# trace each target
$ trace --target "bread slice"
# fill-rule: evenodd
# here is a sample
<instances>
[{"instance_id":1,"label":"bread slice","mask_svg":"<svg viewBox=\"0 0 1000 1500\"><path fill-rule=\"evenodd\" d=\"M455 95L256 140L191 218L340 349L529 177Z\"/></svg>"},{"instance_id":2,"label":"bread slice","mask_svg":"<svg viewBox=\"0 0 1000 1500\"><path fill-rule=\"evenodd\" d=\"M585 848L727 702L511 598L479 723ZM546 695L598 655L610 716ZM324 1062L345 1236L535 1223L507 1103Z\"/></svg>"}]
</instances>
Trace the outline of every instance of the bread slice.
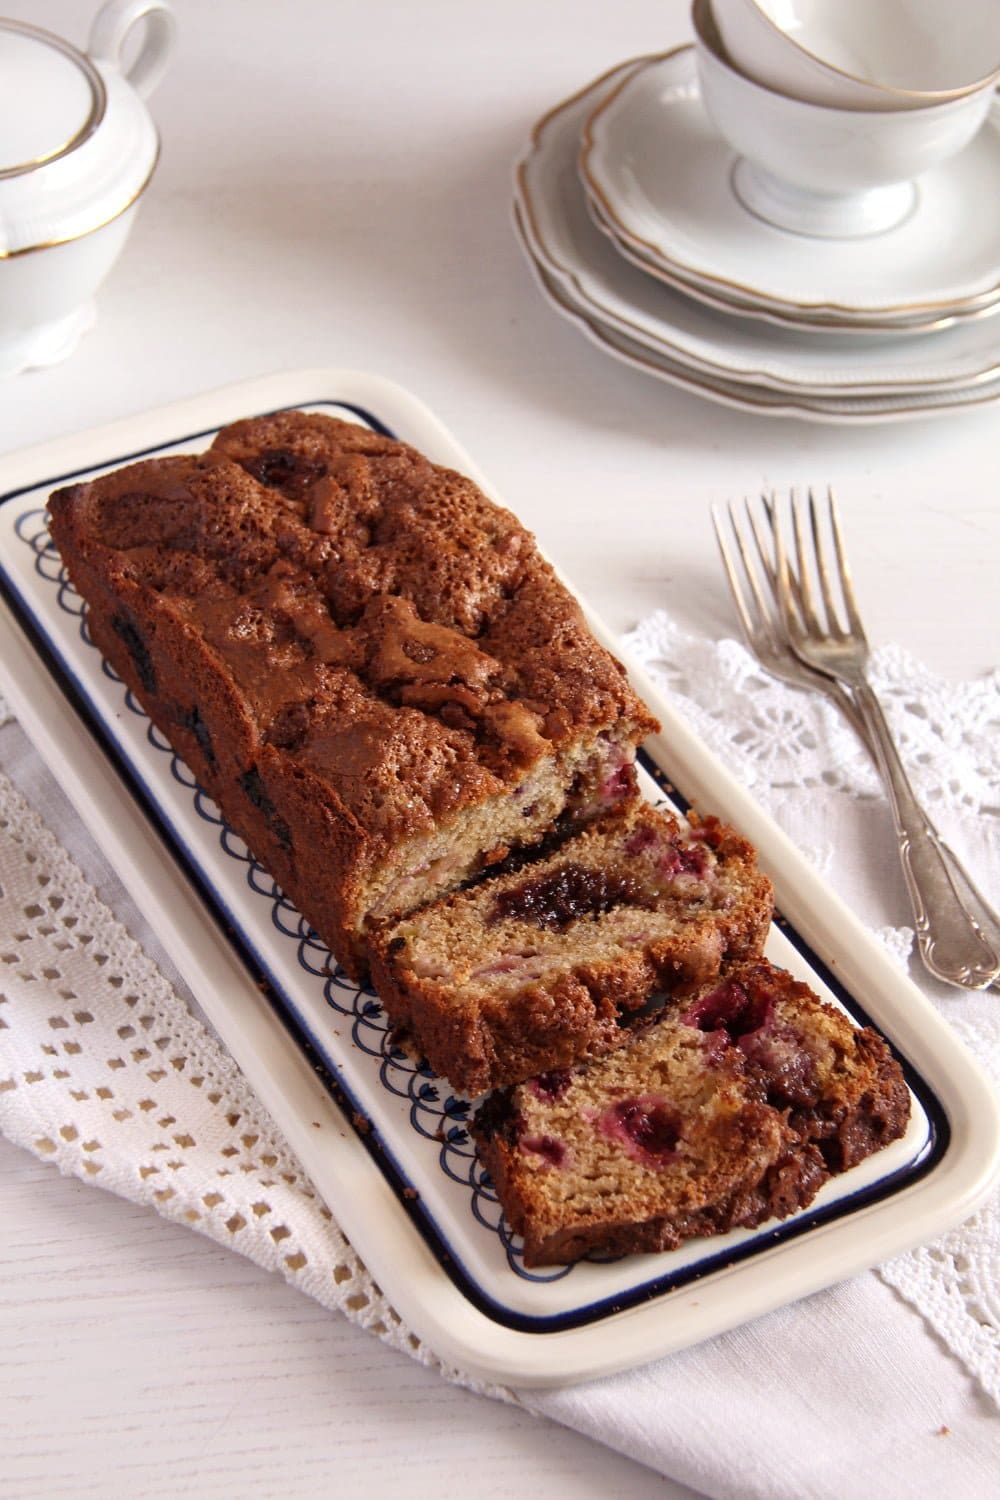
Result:
<instances>
[{"instance_id":1,"label":"bread slice","mask_svg":"<svg viewBox=\"0 0 1000 1500\"><path fill-rule=\"evenodd\" d=\"M554 1070L491 1096L478 1110L472 1130L509 1224L523 1239L526 1266L569 1263L591 1253L617 1254L674 1249L689 1237L715 1235L785 1217L809 1204L824 1181L902 1135L909 1115L909 1096L901 1071L883 1040L869 1029L860 1029L792 976L762 961L738 966L638 1029L613 1053L569 1070Z\"/></svg>"},{"instance_id":2,"label":"bread slice","mask_svg":"<svg viewBox=\"0 0 1000 1500\"><path fill-rule=\"evenodd\" d=\"M771 885L757 868L751 845L715 818L684 820L642 802L569 838L544 858L508 869L375 931L371 943L373 981L390 1017L455 1089L473 1095L620 1045L623 1021L661 992L693 985L717 974L725 959L755 956L761 952L772 913Z\"/></svg>"},{"instance_id":3,"label":"bread slice","mask_svg":"<svg viewBox=\"0 0 1000 1500\"><path fill-rule=\"evenodd\" d=\"M636 796L635 747L657 724L629 689L623 666L593 639L579 608L512 513L494 504L468 479L365 427L321 415L284 412L223 428L209 453L151 459L57 492L50 499L51 531L75 586L87 601L89 634L260 861L357 980L366 974L368 923L404 912L463 883L513 850L540 841L554 825L582 822Z\"/></svg>"}]
</instances>

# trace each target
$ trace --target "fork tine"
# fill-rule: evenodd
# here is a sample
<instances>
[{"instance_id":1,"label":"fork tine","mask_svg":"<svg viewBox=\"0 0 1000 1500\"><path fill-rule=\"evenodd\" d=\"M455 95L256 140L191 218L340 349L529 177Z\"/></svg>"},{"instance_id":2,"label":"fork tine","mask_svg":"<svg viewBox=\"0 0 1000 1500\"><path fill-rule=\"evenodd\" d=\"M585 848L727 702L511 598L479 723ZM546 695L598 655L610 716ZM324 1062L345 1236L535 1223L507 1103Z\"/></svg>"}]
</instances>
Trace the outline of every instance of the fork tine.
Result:
<instances>
[{"instance_id":1,"label":"fork tine","mask_svg":"<svg viewBox=\"0 0 1000 1500\"><path fill-rule=\"evenodd\" d=\"M797 492L793 488L789 497L796 554L799 590L799 601L806 627L814 633L822 633L823 627L816 610L809 563L804 538L804 529L801 517L801 509Z\"/></svg>"},{"instance_id":2,"label":"fork tine","mask_svg":"<svg viewBox=\"0 0 1000 1500\"><path fill-rule=\"evenodd\" d=\"M786 632L793 643L802 633L799 618L793 605L791 586L791 573L777 504L768 507L768 517L771 525L774 542L774 561L776 584L775 591Z\"/></svg>"},{"instance_id":3,"label":"fork tine","mask_svg":"<svg viewBox=\"0 0 1000 1500\"><path fill-rule=\"evenodd\" d=\"M863 641L867 640L856 601L852 578L842 537L838 511L831 486L827 486L827 501L830 526L834 542L842 593L849 624L852 631Z\"/></svg>"},{"instance_id":4,"label":"fork tine","mask_svg":"<svg viewBox=\"0 0 1000 1500\"><path fill-rule=\"evenodd\" d=\"M776 585L776 575L770 551L766 544L759 522L748 501L744 501L746 512L762 569L773 595ZM771 514L773 505L773 492L770 498L763 491L760 497L769 525L773 526Z\"/></svg>"},{"instance_id":5,"label":"fork tine","mask_svg":"<svg viewBox=\"0 0 1000 1500\"><path fill-rule=\"evenodd\" d=\"M759 522L748 506L748 514L762 568L773 596L776 598L778 590L775 568ZM773 536L774 526L773 512L776 502L774 490L768 494L762 491L760 495L760 500ZM790 571L789 575L790 593L796 607L801 613L801 602L798 581L794 573Z\"/></svg>"},{"instance_id":6,"label":"fork tine","mask_svg":"<svg viewBox=\"0 0 1000 1500\"><path fill-rule=\"evenodd\" d=\"M825 552L814 493L811 486L808 492L811 531L813 540L814 558L827 617L827 627L832 633L843 635L838 604L831 586L830 575ZM838 548L838 563L841 555Z\"/></svg>"},{"instance_id":7,"label":"fork tine","mask_svg":"<svg viewBox=\"0 0 1000 1500\"><path fill-rule=\"evenodd\" d=\"M761 494L759 499L767 525L745 496L743 505L759 558L759 568L754 565L753 549L740 522L737 502L731 501L726 509L713 505L710 512L725 573L748 648L768 673L797 687L822 690L835 699L842 712L865 743L870 744L849 694L833 678L802 661L796 652L784 616L784 603L788 602L799 640L803 637L796 579L786 566L784 598L771 548L767 544L768 525L774 533L774 495ZM751 592L758 611L755 616L747 599ZM744 569L742 579L736 557L736 548ZM781 546L781 537L776 536L776 546Z\"/></svg>"},{"instance_id":8,"label":"fork tine","mask_svg":"<svg viewBox=\"0 0 1000 1500\"><path fill-rule=\"evenodd\" d=\"M747 608L737 574L737 570L727 547L722 524L717 507L712 505L711 513L717 541L725 570L741 626L748 643L752 643L754 632L753 622ZM732 509L730 504L728 517L738 543L740 541L739 533L733 520Z\"/></svg>"},{"instance_id":9,"label":"fork tine","mask_svg":"<svg viewBox=\"0 0 1000 1500\"><path fill-rule=\"evenodd\" d=\"M772 610L760 586L756 570L743 534L732 515L731 505L731 518L742 561L758 610L761 621L765 624L773 641L774 631L774 622ZM749 500L744 496L744 510L754 538L763 571L773 594L773 570L757 529L757 524Z\"/></svg>"}]
</instances>

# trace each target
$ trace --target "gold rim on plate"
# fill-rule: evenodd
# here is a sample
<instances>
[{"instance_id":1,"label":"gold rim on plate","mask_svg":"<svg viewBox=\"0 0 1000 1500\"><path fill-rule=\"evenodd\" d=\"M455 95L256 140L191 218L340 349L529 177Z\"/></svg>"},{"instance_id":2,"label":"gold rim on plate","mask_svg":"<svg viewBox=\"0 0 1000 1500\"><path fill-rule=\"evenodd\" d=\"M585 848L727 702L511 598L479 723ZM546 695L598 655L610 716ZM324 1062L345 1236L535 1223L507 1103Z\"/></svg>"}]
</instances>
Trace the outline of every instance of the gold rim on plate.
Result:
<instances>
[{"instance_id":1,"label":"gold rim on plate","mask_svg":"<svg viewBox=\"0 0 1000 1500\"><path fill-rule=\"evenodd\" d=\"M736 297L730 298L678 272L668 271L616 233L614 226L604 219L599 203L585 192L588 209L593 222L612 242L618 253L646 274L718 311L768 322L778 326L806 332L822 332L880 336L890 333L903 336L939 331L962 323L980 320L1000 312L1000 288L969 301L968 307L936 316L915 316L881 321L842 316L834 317L821 313L813 315L786 310L779 304L752 303Z\"/></svg>"},{"instance_id":2,"label":"gold rim on plate","mask_svg":"<svg viewBox=\"0 0 1000 1500\"><path fill-rule=\"evenodd\" d=\"M794 399L791 393L772 391L736 380L720 385L694 371L679 367L674 368L644 357L640 352L622 347L606 330L566 302L531 252L526 231L515 203L514 222L536 279L544 295L569 320L578 326L591 341L605 349L615 358L656 378L693 391L731 407L753 413L763 411L776 416L818 418L826 421L859 424L921 416L933 416L963 409L996 404L1000 399L1000 383L991 395L962 396L956 391L957 400L929 404L880 406L865 410L865 397L842 398L852 403L850 409L837 403L839 399L803 401ZM892 398L883 396L874 399L885 402Z\"/></svg>"},{"instance_id":3,"label":"gold rim on plate","mask_svg":"<svg viewBox=\"0 0 1000 1500\"><path fill-rule=\"evenodd\" d=\"M689 280L693 278L713 288L719 288L722 295L735 293L760 304L763 295L754 288L726 277L700 271L665 253L662 248L630 231L623 224L592 172L591 159L598 147L593 131L603 115L640 73L686 53L694 53L693 43L684 43L664 52L630 60L630 71L602 97L584 123L581 134L579 169L588 190L617 234L670 271ZM968 298L935 299L886 305L870 311L876 316L941 311L946 315L970 304L976 305L985 297L1000 297L1000 278L991 287ZM814 311L834 314L863 315L865 310L828 300L782 303L763 294L764 299L803 313ZM585 87L543 117L536 129L543 127L547 120L587 92ZM611 69L587 87L593 87L617 71Z\"/></svg>"},{"instance_id":4,"label":"gold rim on plate","mask_svg":"<svg viewBox=\"0 0 1000 1500\"><path fill-rule=\"evenodd\" d=\"M530 165L545 148L547 131L569 111L586 100L588 94L622 70L634 68L634 64L626 61L547 113L532 131L530 147L518 163L515 175L515 199L526 229L529 252L549 277L553 277L566 288L580 317L588 318L587 308L603 327L611 327L657 356L660 352L698 374L715 375L728 383L749 384L786 395L808 394L820 398L859 399L932 390L944 393L950 388L965 390L1000 377L1000 364L995 360L989 365L943 382L933 376L856 381L849 385L782 377L753 368L738 369L703 354L694 353L669 337L669 332L652 333L627 317L604 306L588 292L575 269L553 252L540 225L530 179ZM677 292L682 295L688 288L676 287Z\"/></svg>"}]
</instances>

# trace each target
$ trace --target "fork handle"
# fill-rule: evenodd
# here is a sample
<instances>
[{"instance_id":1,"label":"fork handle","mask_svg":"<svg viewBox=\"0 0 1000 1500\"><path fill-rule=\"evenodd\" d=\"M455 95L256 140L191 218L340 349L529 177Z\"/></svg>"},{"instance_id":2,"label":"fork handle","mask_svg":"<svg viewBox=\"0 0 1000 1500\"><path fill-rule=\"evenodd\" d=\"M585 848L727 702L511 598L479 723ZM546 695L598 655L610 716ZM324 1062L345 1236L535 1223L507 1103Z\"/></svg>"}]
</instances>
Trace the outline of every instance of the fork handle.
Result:
<instances>
[{"instance_id":1,"label":"fork handle","mask_svg":"<svg viewBox=\"0 0 1000 1500\"><path fill-rule=\"evenodd\" d=\"M877 698L866 680L853 683L856 706L871 736L889 795L896 828L903 871L913 907L916 934L922 958L928 969L943 981L967 988L987 988L1000 974L1000 920L971 881L957 857L940 836L916 798Z\"/></svg>"}]
</instances>

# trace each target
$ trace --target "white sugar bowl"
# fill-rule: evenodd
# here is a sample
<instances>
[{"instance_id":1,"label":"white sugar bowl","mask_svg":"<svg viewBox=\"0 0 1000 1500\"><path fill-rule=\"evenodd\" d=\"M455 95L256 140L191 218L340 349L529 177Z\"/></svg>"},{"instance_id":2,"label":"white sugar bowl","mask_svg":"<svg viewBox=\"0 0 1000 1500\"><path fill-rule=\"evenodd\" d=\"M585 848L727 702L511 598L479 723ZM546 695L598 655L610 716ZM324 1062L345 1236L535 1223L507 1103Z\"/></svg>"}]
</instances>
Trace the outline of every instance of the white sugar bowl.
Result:
<instances>
[{"instance_id":1,"label":"white sugar bowl","mask_svg":"<svg viewBox=\"0 0 1000 1500\"><path fill-rule=\"evenodd\" d=\"M174 14L165 0L108 0L94 18L86 54L54 35L21 22L0 18L0 307L0 376L50 364L67 357L95 319L94 296L124 246L142 194L153 175L159 151L158 135L143 100L153 91L168 64L175 38ZM140 50L128 67L123 66L123 50L136 27Z\"/></svg>"}]
</instances>

